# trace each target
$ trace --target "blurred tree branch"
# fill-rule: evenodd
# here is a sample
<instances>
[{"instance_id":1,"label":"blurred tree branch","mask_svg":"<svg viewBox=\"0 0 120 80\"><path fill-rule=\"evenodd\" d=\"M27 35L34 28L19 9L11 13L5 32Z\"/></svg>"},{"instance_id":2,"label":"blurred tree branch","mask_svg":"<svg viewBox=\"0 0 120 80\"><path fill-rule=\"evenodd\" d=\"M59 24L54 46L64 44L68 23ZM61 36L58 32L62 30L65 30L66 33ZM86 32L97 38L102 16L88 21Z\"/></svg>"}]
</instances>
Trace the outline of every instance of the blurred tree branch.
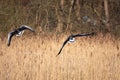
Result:
<instances>
[{"instance_id":1,"label":"blurred tree branch","mask_svg":"<svg viewBox=\"0 0 120 80\"><path fill-rule=\"evenodd\" d=\"M106 27L109 32L110 30L110 25L109 14L108 1L109 0L104 0L104 7L106 20Z\"/></svg>"}]
</instances>

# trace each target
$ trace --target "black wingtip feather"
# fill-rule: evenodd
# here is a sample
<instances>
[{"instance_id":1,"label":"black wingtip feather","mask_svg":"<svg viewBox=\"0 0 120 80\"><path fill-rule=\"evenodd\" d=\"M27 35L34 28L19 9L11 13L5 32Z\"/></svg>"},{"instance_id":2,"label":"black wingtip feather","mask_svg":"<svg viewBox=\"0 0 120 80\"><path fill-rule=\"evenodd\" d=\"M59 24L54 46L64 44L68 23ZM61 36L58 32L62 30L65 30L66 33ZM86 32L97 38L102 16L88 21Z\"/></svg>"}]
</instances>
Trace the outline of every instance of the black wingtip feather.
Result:
<instances>
[{"instance_id":1,"label":"black wingtip feather","mask_svg":"<svg viewBox=\"0 0 120 80\"><path fill-rule=\"evenodd\" d=\"M7 44L8 48L10 45L11 44Z\"/></svg>"},{"instance_id":2,"label":"black wingtip feather","mask_svg":"<svg viewBox=\"0 0 120 80\"><path fill-rule=\"evenodd\" d=\"M56 57L60 54L62 50L60 50L58 54L57 53Z\"/></svg>"}]
</instances>

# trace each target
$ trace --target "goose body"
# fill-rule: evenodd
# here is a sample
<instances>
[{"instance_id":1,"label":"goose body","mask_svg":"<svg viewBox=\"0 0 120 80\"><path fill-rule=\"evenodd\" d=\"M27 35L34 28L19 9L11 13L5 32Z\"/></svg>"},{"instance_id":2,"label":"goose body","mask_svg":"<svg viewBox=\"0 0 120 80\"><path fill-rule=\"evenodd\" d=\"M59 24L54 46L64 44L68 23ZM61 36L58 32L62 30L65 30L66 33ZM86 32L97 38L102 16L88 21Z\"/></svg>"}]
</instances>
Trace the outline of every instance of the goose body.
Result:
<instances>
[{"instance_id":1,"label":"goose body","mask_svg":"<svg viewBox=\"0 0 120 80\"><path fill-rule=\"evenodd\" d=\"M24 31L25 30L29 30L33 32L35 32L34 29L31 28L31 27L24 25L23 25L18 28L8 33L8 35L7 46L10 46L11 40L14 35L19 36L23 35Z\"/></svg>"}]
</instances>

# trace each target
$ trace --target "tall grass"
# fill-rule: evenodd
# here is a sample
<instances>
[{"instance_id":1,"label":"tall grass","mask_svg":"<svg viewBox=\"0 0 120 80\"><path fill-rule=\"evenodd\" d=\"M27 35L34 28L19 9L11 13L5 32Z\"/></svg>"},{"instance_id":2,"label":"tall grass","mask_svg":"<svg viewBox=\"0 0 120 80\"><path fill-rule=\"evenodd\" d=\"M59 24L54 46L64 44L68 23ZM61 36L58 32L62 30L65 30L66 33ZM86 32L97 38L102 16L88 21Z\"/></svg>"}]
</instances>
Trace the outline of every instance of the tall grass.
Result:
<instances>
[{"instance_id":1,"label":"tall grass","mask_svg":"<svg viewBox=\"0 0 120 80\"><path fill-rule=\"evenodd\" d=\"M7 47L5 43L7 42L3 41L0 41L0 80L120 80L120 41L118 40L113 39L111 36L107 36L103 37L99 34L98 37L87 37L77 38L75 43L68 43L63 49L63 50L59 56L57 58L56 56L59 50L67 36L68 35L63 35L63 34L58 37L54 35L46 34L43 35L29 36L28 35L26 39L26 36L18 37L13 37L12 42L10 47Z\"/></svg>"}]
</instances>

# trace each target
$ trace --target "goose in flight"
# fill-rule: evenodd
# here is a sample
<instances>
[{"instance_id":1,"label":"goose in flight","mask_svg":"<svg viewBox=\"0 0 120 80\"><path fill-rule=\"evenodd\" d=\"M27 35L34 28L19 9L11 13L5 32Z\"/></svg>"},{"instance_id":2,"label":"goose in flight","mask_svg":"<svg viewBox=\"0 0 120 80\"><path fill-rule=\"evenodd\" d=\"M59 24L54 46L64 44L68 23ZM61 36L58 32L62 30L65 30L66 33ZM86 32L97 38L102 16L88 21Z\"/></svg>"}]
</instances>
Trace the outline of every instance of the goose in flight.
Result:
<instances>
[{"instance_id":1,"label":"goose in flight","mask_svg":"<svg viewBox=\"0 0 120 80\"><path fill-rule=\"evenodd\" d=\"M11 32L8 33L8 35L7 46L10 46L11 40L14 35L19 36L21 36L24 32L24 30L29 30L33 32L35 32L33 29L28 26L24 25L21 25L20 27L16 29Z\"/></svg>"},{"instance_id":2,"label":"goose in flight","mask_svg":"<svg viewBox=\"0 0 120 80\"><path fill-rule=\"evenodd\" d=\"M58 52L57 57L61 52L63 48L67 42L74 42L76 37L88 36L93 35L95 34L93 33L89 33L91 34L80 34L70 35L64 42L61 48L60 49L59 54Z\"/></svg>"}]
</instances>

